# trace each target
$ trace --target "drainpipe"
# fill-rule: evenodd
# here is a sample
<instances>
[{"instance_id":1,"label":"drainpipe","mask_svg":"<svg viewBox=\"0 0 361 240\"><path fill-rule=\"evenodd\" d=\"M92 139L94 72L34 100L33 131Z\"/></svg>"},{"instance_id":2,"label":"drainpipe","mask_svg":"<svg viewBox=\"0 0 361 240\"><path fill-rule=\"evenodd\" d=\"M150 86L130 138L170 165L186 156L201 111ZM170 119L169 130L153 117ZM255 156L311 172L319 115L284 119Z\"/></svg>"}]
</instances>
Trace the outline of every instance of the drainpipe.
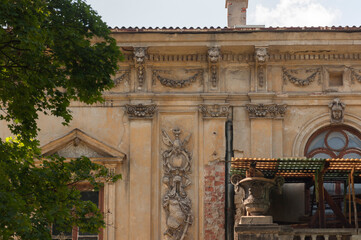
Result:
<instances>
[{"instance_id":1,"label":"drainpipe","mask_svg":"<svg viewBox=\"0 0 361 240\"><path fill-rule=\"evenodd\" d=\"M234 204L234 187L230 181L230 176L231 160L234 155L233 148L233 122L229 118L226 122L225 130L226 140L225 173L225 204L226 202L225 211L225 240L234 240L234 219L235 215Z\"/></svg>"}]
</instances>

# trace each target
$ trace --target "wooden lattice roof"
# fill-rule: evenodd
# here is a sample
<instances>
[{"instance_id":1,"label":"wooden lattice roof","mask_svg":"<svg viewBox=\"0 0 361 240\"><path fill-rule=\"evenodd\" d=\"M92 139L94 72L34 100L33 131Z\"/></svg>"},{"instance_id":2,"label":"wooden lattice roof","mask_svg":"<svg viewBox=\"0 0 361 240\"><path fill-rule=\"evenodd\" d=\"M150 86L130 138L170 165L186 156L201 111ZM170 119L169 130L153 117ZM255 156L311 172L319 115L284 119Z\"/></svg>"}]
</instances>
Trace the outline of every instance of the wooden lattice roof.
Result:
<instances>
[{"instance_id":1,"label":"wooden lattice roof","mask_svg":"<svg viewBox=\"0 0 361 240\"><path fill-rule=\"evenodd\" d=\"M307 158L233 158L231 165L231 173L244 175L252 162L256 162L256 169L260 170L266 177L282 176L286 178L311 178L318 172L324 168L328 168L324 176L325 180L337 180L346 179L353 168L356 176L361 175L361 159L329 159Z\"/></svg>"}]
</instances>

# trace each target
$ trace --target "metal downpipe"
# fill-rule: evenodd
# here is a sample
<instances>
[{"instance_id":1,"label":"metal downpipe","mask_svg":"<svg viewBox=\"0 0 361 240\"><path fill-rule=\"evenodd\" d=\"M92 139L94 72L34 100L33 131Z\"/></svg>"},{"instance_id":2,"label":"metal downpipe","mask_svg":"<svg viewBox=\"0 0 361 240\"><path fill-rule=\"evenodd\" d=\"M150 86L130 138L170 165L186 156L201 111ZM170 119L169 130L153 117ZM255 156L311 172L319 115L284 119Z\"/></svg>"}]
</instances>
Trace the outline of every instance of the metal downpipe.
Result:
<instances>
[{"instance_id":1,"label":"metal downpipe","mask_svg":"<svg viewBox=\"0 0 361 240\"><path fill-rule=\"evenodd\" d=\"M226 122L225 131L226 136L226 140L225 173L225 204L226 202L225 211L225 240L234 240L234 218L235 214L234 205L234 187L230 181L230 176L231 160L234 155L233 148L233 123L229 118Z\"/></svg>"}]
</instances>

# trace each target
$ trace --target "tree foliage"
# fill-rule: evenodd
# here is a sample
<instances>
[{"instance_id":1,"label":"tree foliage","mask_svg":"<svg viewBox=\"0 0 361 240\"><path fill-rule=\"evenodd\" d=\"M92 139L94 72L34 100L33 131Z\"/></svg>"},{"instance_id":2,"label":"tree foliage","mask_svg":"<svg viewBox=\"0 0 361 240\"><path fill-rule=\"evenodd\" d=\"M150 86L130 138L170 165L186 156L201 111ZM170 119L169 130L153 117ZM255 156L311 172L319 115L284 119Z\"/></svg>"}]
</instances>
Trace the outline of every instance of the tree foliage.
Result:
<instances>
[{"instance_id":1,"label":"tree foliage","mask_svg":"<svg viewBox=\"0 0 361 240\"><path fill-rule=\"evenodd\" d=\"M69 162L57 156L43 161L41 166L36 165L33 159L42 159L39 148L39 143L36 139L39 129L37 122L39 113L52 115L63 118L64 125L71 121L70 101L79 101L89 104L102 100L102 92L112 87L111 77L117 69L117 63L122 56L107 26L90 6L81 0L0 0L0 116L1 124L6 124L16 138L0 139L0 240L12 239L15 235L27 240L36 239L51 239L49 227L56 220L61 229L67 230L73 226L79 226L94 232L104 225L103 217L93 203L80 201L80 194L74 184L81 181L88 181L96 188L100 187L99 178L114 181L121 176L109 176L106 168L93 163L88 158L81 158Z\"/></svg>"}]
</instances>

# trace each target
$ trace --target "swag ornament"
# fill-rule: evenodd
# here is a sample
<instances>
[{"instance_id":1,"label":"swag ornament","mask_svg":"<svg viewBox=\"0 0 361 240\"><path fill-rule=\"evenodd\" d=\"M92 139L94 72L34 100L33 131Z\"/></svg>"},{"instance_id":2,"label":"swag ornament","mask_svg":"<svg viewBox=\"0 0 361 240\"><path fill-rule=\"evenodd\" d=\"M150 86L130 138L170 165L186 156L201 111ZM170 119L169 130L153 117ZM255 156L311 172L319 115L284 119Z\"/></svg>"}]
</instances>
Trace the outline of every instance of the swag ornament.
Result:
<instances>
[{"instance_id":1,"label":"swag ornament","mask_svg":"<svg viewBox=\"0 0 361 240\"><path fill-rule=\"evenodd\" d=\"M165 130L162 130L163 140L164 144L169 148L162 153L164 171L163 182L167 187L166 193L163 195L162 206L166 213L166 221L167 229L164 234L168 237L169 240L184 240L189 227L193 223L193 218L191 208L191 201L187 195L186 189L191 183L189 176L191 169L191 163L192 157L185 147L189 141L191 135L189 135L182 141L180 137L182 131L178 128L172 130L175 139L172 142L172 140Z\"/></svg>"},{"instance_id":2,"label":"swag ornament","mask_svg":"<svg viewBox=\"0 0 361 240\"><path fill-rule=\"evenodd\" d=\"M287 70L287 69L283 67L282 69L283 73L283 79L286 84L288 80L289 81L295 85L301 87L310 85L311 83L315 81L316 77L318 80L319 85L321 81L321 68L312 69L298 70ZM299 75L301 71L305 73L305 74L309 74L309 76L305 78L300 78L296 76Z\"/></svg>"},{"instance_id":3,"label":"swag ornament","mask_svg":"<svg viewBox=\"0 0 361 240\"><path fill-rule=\"evenodd\" d=\"M162 75L161 73L169 75L173 72L172 71L154 70L153 71L152 80L154 86L155 84L157 79L163 86L173 88L184 88L190 86L199 79L202 84L203 80L203 70L199 69L196 70L186 70L185 73L194 72L195 72L193 75L185 79L178 80L163 76Z\"/></svg>"}]
</instances>

